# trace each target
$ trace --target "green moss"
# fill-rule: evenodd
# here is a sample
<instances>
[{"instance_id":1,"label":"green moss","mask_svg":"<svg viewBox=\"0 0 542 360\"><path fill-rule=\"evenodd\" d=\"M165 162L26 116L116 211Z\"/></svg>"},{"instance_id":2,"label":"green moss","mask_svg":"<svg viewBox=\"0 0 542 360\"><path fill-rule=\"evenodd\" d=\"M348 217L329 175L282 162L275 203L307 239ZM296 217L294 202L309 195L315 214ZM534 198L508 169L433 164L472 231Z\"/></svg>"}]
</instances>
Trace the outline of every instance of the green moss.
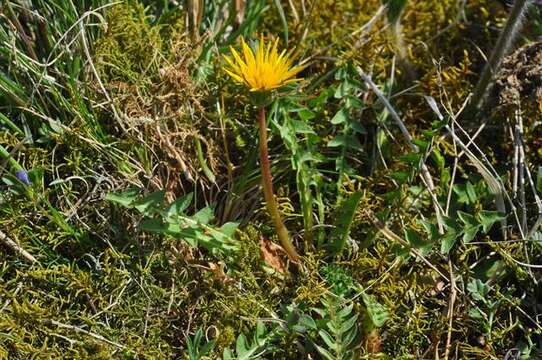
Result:
<instances>
[{"instance_id":1,"label":"green moss","mask_svg":"<svg viewBox=\"0 0 542 360\"><path fill-rule=\"evenodd\" d=\"M137 83L140 79L154 73L160 62L159 57L163 55L165 49L164 40L160 35L160 27L150 25L151 18L146 14L143 4L136 2L116 5L109 11L106 30L95 45L96 67L105 83L120 82L131 84Z\"/></svg>"},{"instance_id":2,"label":"green moss","mask_svg":"<svg viewBox=\"0 0 542 360\"><path fill-rule=\"evenodd\" d=\"M217 358L225 347L234 347L239 333L251 337L258 319L286 316L289 305L321 320L312 307L322 308L322 299L334 294L353 299L360 329L369 316L358 291L372 295L391 315L381 328L364 329L360 342L364 358L419 358L442 351L448 326L449 282L398 244L378 232L365 210L372 210L387 221L386 226L401 238L405 228L421 230L415 219L434 216L427 194L413 200L414 183L397 184L389 175L396 171L417 172L399 158L405 147L389 135L395 131L386 118L374 96L364 93L360 120L366 131L358 135L365 151L381 146L374 160L361 151L353 166L363 177L344 186L365 191L349 235L355 245L340 259L329 259L326 253L304 248L301 266L289 265L290 274L278 274L263 263L259 242L262 235L274 241L271 223L261 210L253 108L245 103L245 96L221 73L219 56L199 65L200 45L186 35L184 10L159 19L138 1L113 5L107 12L107 24L93 45L93 62L118 114L118 119L103 102L107 100L93 75L88 103L96 104L94 122L86 122L81 106L74 122L56 132L46 124L32 132L43 141L25 145L12 156L27 169L43 170L44 183L25 188L6 187L0 198L0 229L39 259L35 265L27 264L6 247L0 249L0 359L52 358L81 359L165 359L186 357L186 339L201 329L217 342L210 358ZM382 2L378 0L304 1L287 4L286 11L291 40L312 62L303 75L302 92L315 80L322 81L298 101L306 107L323 91L329 91L329 98L312 110L313 129L325 140L337 134L329 122L343 103L333 97L336 79L319 77L345 63L362 66L387 93L416 138L435 118L420 95L431 95L456 109L464 101L483 61L478 49L489 50L505 13L494 1L468 2L463 10L457 0L408 1L397 32L390 31L383 15L363 37L349 36L372 18ZM493 234L487 234L487 248L457 244L446 258L438 253L438 241L426 259L448 277L448 257L456 267L459 281L474 276L491 282L493 287L486 300L497 305L492 328L472 315L474 306L468 293L459 294L454 312L452 342L460 357L504 357L504 352L526 338L531 325L516 310L536 300L536 290L523 303L514 291L532 288L531 274L510 259L523 259L524 244L491 243ZM179 239L140 232L137 215L113 206L104 200L105 193L135 185L149 189L167 189L168 202L192 190L196 195L190 210L216 203L217 223L238 219L244 226L236 233L242 248L234 258L219 260ZM272 142L279 203L297 244L303 244L294 172L280 137L273 133ZM301 335L291 330L273 343L278 351L269 357L289 359L304 350L315 353L311 330ZM332 192L335 151L323 145L314 151L324 158L316 165L322 173L323 191ZM271 0L270 7L257 30L280 35L283 28ZM193 140L202 142L206 159L217 177L216 185L206 180ZM22 139L1 128L0 141L10 152ZM537 153L539 127L527 128L528 153ZM336 193L323 195L326 214L325 229L332 216ZM454 147L444 139L434 138L447 161L455 156ZM468 179L471 168L459 162L456 182ZM208 83L193 80L202 67L217 72L207 77ZM444 196L449 179L442 176L437 193ZM123 346L123 350L79 329L91 332ZM397 201L389 201L389 190L402 190ZM539 110L528 108L524 116L535 120ZM414 71L412 78L399 62L408 62ZM496 153L486 154L494 163L501 158ZM294 16L289 4L296 6L299 22ZM480 302L475 305L488 312L487 304ZM61 91L74 92L75 83ZM439 169L430 167L436 181ZM472 211L484 208L479 200ZM455 21L464 13L467 21ZM486 346L477 340L486 337Z\"/></svg>"}]
</instances>

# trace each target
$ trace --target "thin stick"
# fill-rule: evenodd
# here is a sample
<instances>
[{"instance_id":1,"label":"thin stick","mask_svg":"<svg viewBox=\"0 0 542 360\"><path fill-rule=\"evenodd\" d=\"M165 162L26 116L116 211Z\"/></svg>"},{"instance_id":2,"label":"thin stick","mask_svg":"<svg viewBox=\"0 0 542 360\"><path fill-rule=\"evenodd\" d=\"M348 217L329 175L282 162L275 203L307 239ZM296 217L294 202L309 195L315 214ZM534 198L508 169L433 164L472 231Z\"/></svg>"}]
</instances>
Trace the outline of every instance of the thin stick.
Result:
<instances>
[{"instance_id":1,"label":"thin stick","mask_svg":"<svg viewBox=\"0 0 542 360\"><path fill-rule=\"evenodd\" d=\"M526 168L525 161L523 154L519 153L518 163L517 162L519 177L519 195L518 199L521 210L521 227L524 234L528 231L527 222L527 208L525 194L525 174L524 169ZM515 133L517 147L519 152L519 148L522 146L523 138L522 119L519 108L515 113L516 121L514 133Z\"/></svg>"},{"instance_id":2,"label":"thin stick","mask_svg":"<svg viewBox=\"0 0 542 360\"><path fill-rule=\"evenodd\" d=\"M77 332L79 332L94 338L95 339L106 343L117 348L122 349L127 349L127 347L121 344L112 341L100 335L89 331L76 326L71 325L62 323L51 319L43 320L43 324L48 325L54 325L58 327L63 328Z\"/></svg>"},{"instance_id":3,"label":"thin stick","mask_svg":"<svg viewBox=\"0 0 542 360\"><path fill-rule=\"evenodd\" d=\"M523 132L523 122L520 109L518 108L516 112L515 137L517 138L517 144L519 155L519 161L518 166L520 190L519 197L521 209L522 221L521 225L523 233L528 233L527 211L527 207L525 193L525 174L531 175L530 174L526 160L524 149ZM524 244L524 254L529 264L531 262L527 244ZM538 284L537 279L530 268L527 269L534 283Z\"/></svg>"},{"instance_id":4,"label":"thin stick","mask_svg":"<svg viewBox=\"0 0 542 360\"><path fill-rule=\"evenodd\" d=\"M24 258L32 263L36 262L38 260L37 259L25 250L22 247L0 230L0 242L1 242L5 245Z\"/></svg>"},{"instance_id":5,"label":"thin stick","mask_svg":"<svg viewBox=\"0 0 542 360\"><path fill-rule=\"evenodd\" d=\"M518 174L519 152L519 145L517 135L518 135L516 131L511 127L510 126L510 131L512 139L514 144L513 167L513 175L512 188L512 192L514 199L517 199L518 187Z\"/></svg>"},{"instance_id":6,"label":"thin stick","mask_svg":"<svg viewBox=\"0 0 542 360\"><path fill-rule=\"evenodd\" d=\"M457 295L455 280L455 277L453 273L453 265L451 261L452 260L448 260L449 270L450 273L451 289L447 317L448 315L448 329L446 345L445 350L445 355L443 359L448 360L451 348L451 341L453 329L454 307Z\"/></svg>"}]
</instances>

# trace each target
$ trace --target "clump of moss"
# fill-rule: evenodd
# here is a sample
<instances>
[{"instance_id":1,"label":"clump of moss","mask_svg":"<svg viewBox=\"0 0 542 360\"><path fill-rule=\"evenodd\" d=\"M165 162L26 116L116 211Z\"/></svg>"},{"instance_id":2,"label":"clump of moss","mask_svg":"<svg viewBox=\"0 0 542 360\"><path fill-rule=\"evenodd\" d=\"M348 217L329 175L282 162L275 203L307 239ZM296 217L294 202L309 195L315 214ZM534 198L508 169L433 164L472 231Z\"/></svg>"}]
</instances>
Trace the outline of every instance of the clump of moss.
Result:
<instances>
[{"instance_id":1,"label":"clump of moss","mask_svg":"<svg viewBox=\"0 0 542 360\"><path fill-rule=\"evenodd\" d=\"M153 358L167 357L172 355L173 351L166 338L173 335L166 331L171 320L166 316L167 300L164 296L164 290L154 284L152 275L124 268L129 257L106 251L96 258L89 254L89 263L64 265L50 265L46 268L32 268L9 275L9 280L0 286L0 291L5 294L12 294L4 304L3 315L0 319L0 330L10 331L11 337L0 340L0 348L5 347L12 358L26 358L36 354L61 357L106 359L122 351L130 356L136 354ZM140 286L131 283L136 276L141 281ZM3 273L3 278L8 279L7 274ZM142 322L141 314L146 314Z\"/></svg>"},{"instance_id":2,"label":"clump of moss","mask_svg":"<svg viewBox=\"0 0 542 360\"><path fill-rule=\"evenodd\" d=\"M121 132L128 151L134 153L133 157L139 160L142 168L152 172L152 163L165 161L167 166L161 168L161 174L154 179L155 187L168 189L167 197L171 200L182 189L182 182L172 180L179 177L185 181L194 183L199 176L202 181L214 181L212 173L219 173L217 156L220 152L216 140L219 134L211 130L213 121L207 117L201 103L206 90L196 84L192 76L200 50L187 36L182 25L182 17L170 17L167 22L152 23L142 4L137 2L114 5L108 15L108 26L95 43L96 68L116 110L111 112L108 107L108 116L112 121L109 127ZM144 145L137 153L133 148L134 140ZM96 84L96 94L102 94L101 87ZM204 177L199 175L203 169Z\"/></svg>"},{"instance_id":3,"label":"clump of moss","mask_svg":"<svg viewBox=\"0 0 542 360\"><path fill-rule=\"evenodd\" d=\"M104 32L95 43L95 53L96 67L103 81L108 84L114 82L135 83L145 77L157 74L152 68L160 64L160 59L167 50L164 45L167 44L160 35L160 27L150 25L150 19L146 13L143 4L136 2L129 3L116 5L109 10L107 18L107 25Z\"/></svg>"}]
</instances>

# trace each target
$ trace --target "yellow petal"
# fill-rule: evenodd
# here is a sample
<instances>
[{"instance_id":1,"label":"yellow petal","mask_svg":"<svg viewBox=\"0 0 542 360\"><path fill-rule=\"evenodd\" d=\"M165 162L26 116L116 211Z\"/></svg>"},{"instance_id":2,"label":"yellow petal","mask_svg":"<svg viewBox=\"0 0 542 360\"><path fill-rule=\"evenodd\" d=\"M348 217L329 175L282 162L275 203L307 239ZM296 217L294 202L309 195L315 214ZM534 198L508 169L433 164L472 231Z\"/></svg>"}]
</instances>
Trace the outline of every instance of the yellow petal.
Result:
<instances>
[{"instance_id":1,"label":"yellow petal","mask_svg":"<svg viewBox=\"0 0 542 360\"><path fill-rule=\"evenodd\" d=\"M247 66L251 67L255 66L256 62L254 55L251 48L247 45L243 37L242 40L241 38L242 44L243 52Z\"/></svg>"},{"instance_id":2,"label":"yellow petal","mask_svg":"<svg viewBox=\"0 0 542 360\"><path fill-rule=\"evenodd\" d=\"M241 69L234 63L230 57L224 55L223 57L226 62L231 69L231 71L232 71L238 74L241 74Z\"/></svg>"},{"instance_id":3,"label":"yellow petal","mask_svg":"<svg viewBox=\"0 0 542 360\"><path fill-rule=\"evenodd\" d=\"M244 83L245 82L243 78L242 77L227 69L224 69L224 71L230 75L234 80L240 83Z\"/></svg>"},{"instance_id":4,"label":"yellow petal","mask_svg":"<svg viewBox=\"0 0 542 360\"><path fill-rule=\"evenodd\" d=\"M244 71L246 69L247 65L241 58L240 56L235 49L232 48L234 47L230 47L231 52L239 68L239 69Z\"/></svg>"}]
</instances>

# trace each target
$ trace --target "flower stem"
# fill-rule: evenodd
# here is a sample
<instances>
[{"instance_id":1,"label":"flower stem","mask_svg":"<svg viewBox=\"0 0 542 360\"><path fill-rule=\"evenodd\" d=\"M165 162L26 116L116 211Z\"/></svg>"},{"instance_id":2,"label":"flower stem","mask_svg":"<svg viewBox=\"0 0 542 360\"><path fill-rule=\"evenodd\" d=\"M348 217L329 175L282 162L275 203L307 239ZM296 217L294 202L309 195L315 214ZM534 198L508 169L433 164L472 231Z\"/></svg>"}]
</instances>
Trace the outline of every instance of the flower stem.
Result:
<instances>
[{"instance_id":1,"label":"flower stem","mask_svg":"<svg viewBox=\"0 0 542 360\"><path fill-rule=\"evenodd\" d=\"M273 220L276 231L282 246L285 250L292 261L298 261L299 257L289 237L288 231L282 221L274 195L273 190L272 180L267 143L267 130L265 110L265 107L260 107L258 116L259 126L259 137L260 163L262 175L262 185L267 208L270 216Z\"/></svg>"}]
</instances>

